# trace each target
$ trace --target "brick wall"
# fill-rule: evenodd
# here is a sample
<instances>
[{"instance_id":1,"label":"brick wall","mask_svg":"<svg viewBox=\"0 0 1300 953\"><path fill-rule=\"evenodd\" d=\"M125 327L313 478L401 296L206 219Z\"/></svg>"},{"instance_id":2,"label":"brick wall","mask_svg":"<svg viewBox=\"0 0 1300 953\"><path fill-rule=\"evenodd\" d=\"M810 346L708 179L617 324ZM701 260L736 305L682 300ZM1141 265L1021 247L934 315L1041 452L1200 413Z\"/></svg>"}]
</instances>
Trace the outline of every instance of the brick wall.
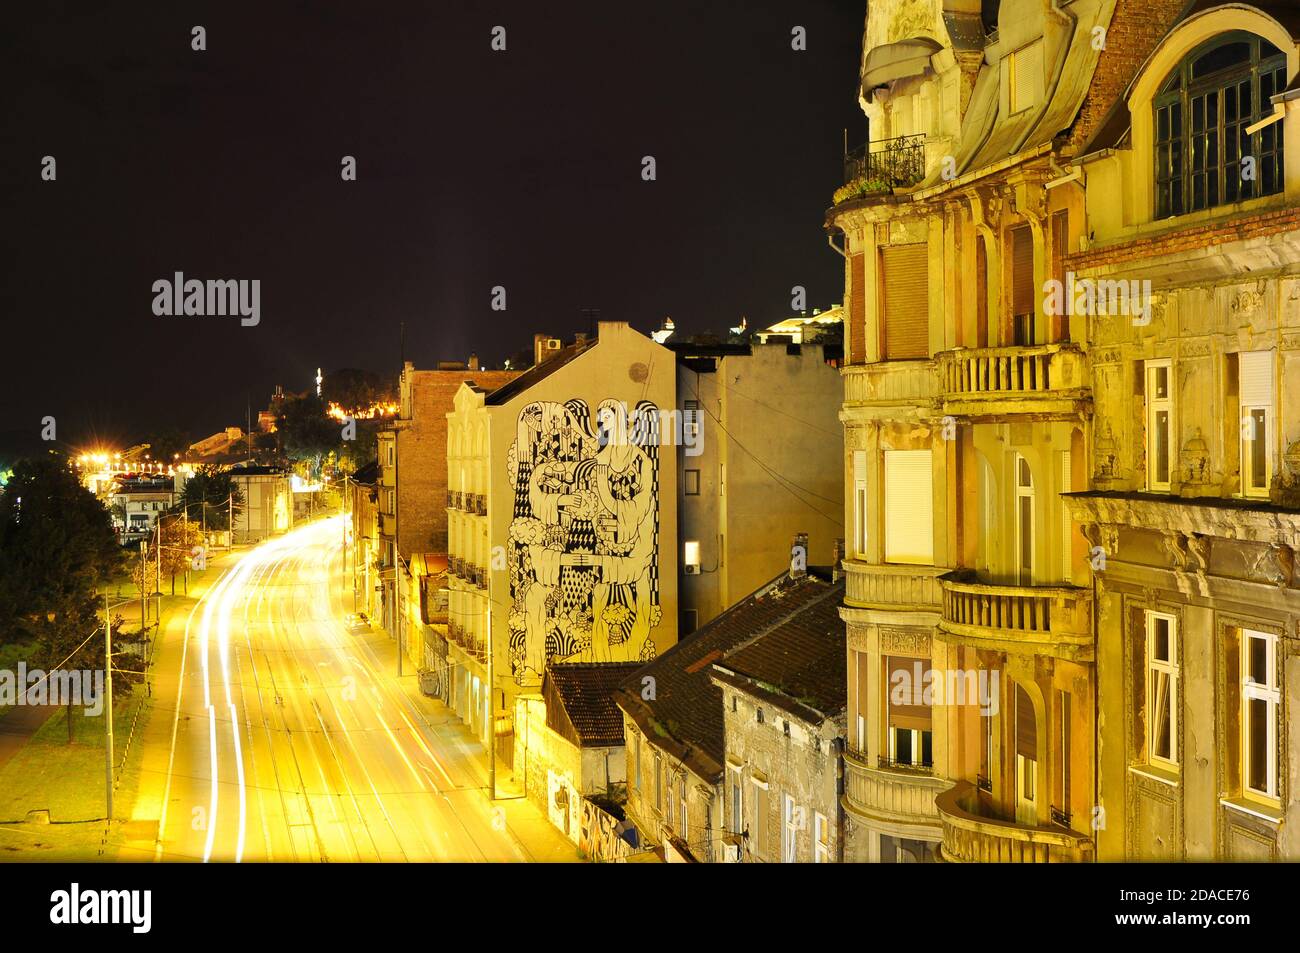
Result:
<instances>
[{"instance_id":1,"label":"brick wall","mask_svg":"<svg viewBox=\"0 0 1300 953\"><path fill-rule=\"evenodd\" d=\"M1215 246L1223 243L1267 236L1300 229L1300 207L1288 207L1253 215L1203 223L1195 226L1180 228L1157 235L1077 253L1066 258L1066 266L1071 270L1078 271Z\"/></svg>"}]
</instances>

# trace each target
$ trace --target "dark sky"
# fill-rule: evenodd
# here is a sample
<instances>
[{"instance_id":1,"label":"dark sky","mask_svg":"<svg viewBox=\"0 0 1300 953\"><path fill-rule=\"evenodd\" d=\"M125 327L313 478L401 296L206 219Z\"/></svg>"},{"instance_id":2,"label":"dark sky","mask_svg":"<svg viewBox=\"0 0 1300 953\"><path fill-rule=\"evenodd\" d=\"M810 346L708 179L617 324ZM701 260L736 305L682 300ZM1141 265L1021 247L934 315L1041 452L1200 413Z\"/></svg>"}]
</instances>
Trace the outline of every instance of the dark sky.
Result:
<instances>
[{"instance_id":1,"label":"dark sky","mask_svg":"<svg viewBox=\"0 0 1300 953\"><path fill-rule=\"evenodd\" d=\"M776 320L788 313L790 286L805 285L811 306L826 307L842 296L842 260L827 247L821 221L840 176L842 128L857 141L866 128L853 96L865 6L860 0L533 3L26 3L7 6L0 36L0 315L4 320L0 375L7 405L0 443L38 438L42 416L55 416L61 446L140 438L156 427L177 426L197 436L244 421L245 400L264 407L273 384L304 390L318 367L397 368L401 321L406 322L406 357L421 367L476 352L493 362L528 345L536 330L568 338L586 327L585 306L649 332L668 314L687 332ZM247 328L234 317L157 317L151 285L177 271L195 278L261 279L261 324ZM340 180L343 155L357 157L358 181ZM807 27L808 51L791 51L793 26ZM506 287L508 311L491 311L490 291ZM491 29L506 27L507 52L491 51ZM44 155L57 159L57 181L40 181ZM658 181L640 179L644 155L656 157ZM191 50L191 28L206 27L207 51Z\"/></svg>"}]
</instances>

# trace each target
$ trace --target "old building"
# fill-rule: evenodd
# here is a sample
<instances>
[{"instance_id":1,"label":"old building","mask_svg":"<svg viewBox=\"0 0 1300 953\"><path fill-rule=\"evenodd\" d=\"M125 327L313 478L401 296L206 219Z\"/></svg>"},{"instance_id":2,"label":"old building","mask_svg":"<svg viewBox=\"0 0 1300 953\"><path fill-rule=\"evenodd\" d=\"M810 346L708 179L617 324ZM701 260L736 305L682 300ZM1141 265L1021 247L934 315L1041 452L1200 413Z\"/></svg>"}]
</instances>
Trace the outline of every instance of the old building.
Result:
<instances>
[{"instance_id":1,"label":"old building","mask_svg":"<svg viewBox=\"0 0 1300 953\"><path fill-rule=\"evenodd\" d=\"M115 529L121 542L128 544L144 539L153 533L154 526L161 514L170 510L179 498L179 490L184 481L182 476L156 476L144 474L115 477L108 499Z\"/></svg>"},{"instance_id":2,"label":"old building","mask_svg":"<svg viewBox=\"0 0 1300 953\"><path fill-rule=\"evenodd\" d=\"M827 597L831 586L816 574L786 570L637 672L623 684L615 697L624 714L627 757L627 816L640 830L643 840L672 862L719 862L736 858L735 849L744 842L746 815L732 816L724 805L727 761L723 690L714 682L712 665L737 646L774 630L793 615ZM750 802L752 820L776 816L776 804ZM828 758L830 777L834 778L834 758Z\"/></svg>"},{"instance_id":3,"label":"old building","mask_svg":"<svg viewBox=\"0 0 1300 953\"><path fill-rule=\"evenodd\" d=\"M806 529L813 543L804 563L829 564L834 539L842 534L842 435L835 420L843 391L837 367L842 352L839 343L793 343L803 332L795 328L765 344L713 345L669 343L678 358L678 398L681 430L679 532L681 543L680 631L683 638L770 578L773 570L791 559L790 542L795 533Z\"/></svg>"},{"instance_id":4,"label":"old building","mask_svg":"<svg viewBox=\"0 0 1300 953\"><path fill-rule=\"evenodd\" d=\"M281 468L246 464L231 468L228 472L234 485L244 499L242 510L237 509L234 516L233 537L235 543L255 543L288 531L293 526L293 494L290 474Z\"/></svg>"},{"instance_id":5,"label":"old building","mask_svg":"<svg viewBox=\"0 0 1300 953\"><path fill-rule=\"evenodd\" d=\"M377 460L360 468L345 481L345 490L350 521L348 559L352 580L353 598L353 611L374 619L379 614L379 572L383 567L383 553L380 545L378 484L381 471Z\"/></svg>"},{"instance_id":6,"label":"old building","mask_svg":"<svg viewBox=\"0 0 1300 953\"><path fill-rule=\"evenodd\" d=\"M844 369L845 485L849 723L845 760L846 858L874 860L1085 860L1094 857L1096 659L1091 568L1085 543L1060 495L1085 489L1092 403L1082 324L1046 292L1067 281L1065 263L1088 235L1083 190L1064 168L1105 123L1114 101L1157 42L1180 4L1090 0L1058 5L1022 0L975 4L920 0L883 0L868 7L860 93L872 140L845 158L845 181L827 218L833 237L841 231L846 268L847 364Z\"/></svg>"},{"instance_id":7,"label":"old building","mask_svg":"<svg viewBox=\"0 0 1300 953\"><path fill-rule=\"evenodd\" d=\"M467 383L458 390L448 421L446 461L449 516L450 601L446 645L445 700L485 743L494 736L496 759L508 767L516 755L515 699L522 694L536 695L549 662L648 662L676 642L678 550L677 539L679 449L670 422L676 406L675 362L672 353L622 322L600 322L597 336L557 348L542 338L535 367L493 391Z\"/></svg>"},{"instance_id":8,"label":"old building","mask_svg":"<svg viewBox=\"0 0 1300 953\"><path fill-rule=\"evenodd\" d=\"M1217 3L1198 0L1171 22L1159 15L1160 36L1106 122L1069 166L1087 197L1088 239L1066 257L1075 327L1085 329L1095 409L1086 485L1068 498L1073 515L1085 527L1095 568L1098 657L1099 856L1103 859L1263 860L1300 858L1300 805L1293 776L1300 759L1300 736L1289 731L1300 682L1296 635L1300 604L1293 558L1300 539L1300 415L1295 411L1300 365L1300 11L1293 2ZM1179 13L1181 4L1155 4L1154 14Z\"/></svg>"},{"instance_id":9,"label":"old building","mask_svg":"<svg viewBox=\"0 0 1300 953\"><path fill-rule=\"evenodd\" d=\"M481 370L475 358L469 363L444 362L435 370L417 370L411 362L405 362L399 384L398 416L378 435L380 523L382 608L377 621L398 641L408 659L417 667L425 665L427 641L433 638L425 621L430 573L421 572L447 554L447 417L459 386L468 381L491 390L519 376L517 372Z\"/></svg>"},{"instance_id":10,"label":"old building","mask_svg":"<svg viewBox=\"0 0 1300 953\"><path fill-rule=\"evenodd\" d=\"M846 729L846 668L845 629L838 613L845 589L842 578L826 584L814 571L803 583L821 591L773 627L738 645L712 664L712 680L722 693L726 773L723 814L727 831L741 833L724 839L724 859L741 862L830 863L841 860L840 752Z\"/></svg>"}]
</instances>

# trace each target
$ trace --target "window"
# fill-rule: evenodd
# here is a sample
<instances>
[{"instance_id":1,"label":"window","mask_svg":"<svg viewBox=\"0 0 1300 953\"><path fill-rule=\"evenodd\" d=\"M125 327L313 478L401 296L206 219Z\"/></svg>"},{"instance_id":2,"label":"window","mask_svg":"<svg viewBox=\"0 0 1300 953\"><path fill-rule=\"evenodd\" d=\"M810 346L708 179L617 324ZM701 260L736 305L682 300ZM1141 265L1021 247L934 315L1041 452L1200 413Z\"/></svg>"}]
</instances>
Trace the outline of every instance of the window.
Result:
<instances>
[{"instance_id":1,"label":"window","mask_svg":"<svg viewBox=\"0 0 1300 953\"><path fill-rule=\"evenodd\" d=\"M750 806L751 815L748 827L748 841L750 853L758 857L766 856L766 823L768 786L766 782L758 778L751 778L753 789Z\"/></svg>"},{"instance_id":2,"label":"window","mask_svg":"<svg viewBox=\"0 0 1300 953\"><path fill-rule=\"evenodd\" d=\"M688 816L687 793L687 782L685 774L679 776L678 787L679 808L678 835L685 842L688 837Z\"/></svg>"},{"instance_id":3,"label":"window","mask_svg":"<svg viewBox=\"0 0 1300 953\"><path fill-rule=\"evenodd\" d=\"M663 800L662 775L662 757L657 751L654 756L654 807L657 813L662 811Z\"/></svg>"},{"instance_id":4,"label":"window","mask_svg":"<svg viewBox=\"0 0 1300 953\"><path fill-rule=\"evenodd\" d=\"M1242 780L1245 792L1271 799L1278 798L1277 763L1277 727L1281 696L1277 668L1277 635L1246 629L1241 632L1241 682Z\"/></svg>"},{"instance_id":5,"label":"window","mask_svg":"<svg viewBox=\"0 0 1300 953\"><path fill-rule=\"evenodd\" d=\"M867 476L867 452L856 449L853 453L853 550L856 555L865 556L867 552L867 521L868 517Z\"/></svg>"},{"instance_id":6,"label":"window","mask_svg":"<svg viewBox=\"0 0 1300 953\"><path fill-rule=\"evenodd\" d=\"M784 795L783 812L782 863L794 863L796 859L797 833L797 818L798 809L791 794Z\"/></svg>"},{"instance_id":7,"label":"window","mask_svg":"<svg viewBox=\"0 0 1300 953\"><path fill-rule=\"evenodd\" d=\"M760 707L755 709L756 713L756 722L760 724L764 723L764 710Z\"/></svg>"},{"instance_id":8,"label":"window","mask_svg":"<svg viewBox=\"0 0 1300 953\"><path fill-rule=\"evenodd\" d=\"M1179 672L1178 643L1175 618L1168 614L1146 611L1146 652L1147 666L1146 689L1146 712L1148 759L1151 763L1177 768L1178 764L1178 694Z\"/></svg>"},{"instance_id":9,"label":"window","mask_svg":"<svg viewBox=\"0 0 1300 953\"><path fill-rule=\"evenodd\" d=\"M726 482L726 476L725 463L721 463L719 466L719 497L725 496Z\"/></svg>"},{"instance_id":10,"label":"window","mask_svg":"<svg viewBox=\"0 0 1300 953\"><path fill-rule=\"evenodd\" d=\"M814 863L831 863L831 849L830 832L828 820L825 816L818 812L814 819Z\"/></svg>"},{"instance_id":11,"label":"window","mask_svg":"<svg viewBox=\"0 0 1300 953\"><path fill-rule=\"evenodd\" d=\"M882 357L886 360L927 358L930 354L928 336L928 250L926 242L902 245L885 246L881 250L882 326Z\"/></svg>"},{"instance_id":12,"label":"window","mask_svg":"<svg viewBox=\"0 0 1300 953\"><path fill-rule=\"evenodd\" d=\"M700 405L698 400L684 400L683 431L684 439L692 440L698 437L699 431L699 411Z\"/></svg>"},{"instance_id":13,"label":"window","mask_svg":"<svg viewBox=\"0 0 1300 953\"><path fill-rule=\"evenodd\" d=\"M1239 31L1219 36L1191 52L1173 72L1153 101L1155 216L1161 218L1281 192L1283 188L1283 123L1270 123L1249 136L1246 130L1273 112L1271 98L1286 88L1286 55L1262 38Z\"/></svg>"},{"instance_id":14,"label":"window","mask_svg":"<svg viewBox=\"0 0 1300 953\"><path fill-rule=\"evenodd\" d=\"M1034 342L1034 325L1036 306L1036 284L1034 278L1034 253L1032 232L1027 224L1011 228L1013 331L1013 344L1017 346L1031 346Z\"/></svg>"},{"instance_id":15,"label":"window","mask_svg":"<svg viewBox=\"0 0 1300 953\"><path fill-rule=\"evenodd\" d=\"M1016 507L1015 530L1018 581L1021 586L1033 585L1034 577L1035 555L1034 551L1035 543L1034 524L1035 516L1035 500L1032 473L1027 459L1019 454L1015 454L1016 483Z\"/></svg>"},{"instance_id":16,"label":"window","mask_svg":"<svg viewBox=\"0 0 1300 953\"><path fill-rule=\"evenodd\" d=\"M1067 278L1064 260L1069 250L1069 213L1065 209L1051 214L1051 242L1050 277L1069 293L1070 289L1064 287ZM1063 314L1053 315L1056 321L1054 341L1070 341L1070 323L1069 308L1062 308Z\"/></svg>"},{"instance_id":17,"label":"window","mask_svg":"<svg viewBox=\"0 0 1300 953\"><path fill-rule=\"evenodd\" d=\"M674 781L670 770L668 775L666 787L667 793L665 808L665 815L666 825L670 833L675 827L675 814Z\"/></svg>"},{"instance_id":18,"label":"window","mask_svg":"<svg viewBox=\"0 0 1300 953\"><path fill-rule=\"evenodd\" d=\"M886 450L884 454L885 472L884 500L885 522L885 562L927 565L933 563L932 471L930 450Z\"/></svg>"},{"instance_id":19,"label":"window","mask_svg":"<svg viewBox=\"0 0 1300 953\"><path fill-rule=\"evenodd\" d=\"M1058 790L1056 803L1060 806L1054 811L1054 820L1064 825L1069 825L1071 815L1070 794L1071 741L1070 723L1071 717L1071 695L1065 691L1058 691L1058 730L1057 735L1058 749L1055 755L1057 762L1057 775L1056 779Z\"/></svg>"},{"instance_id":20,"label":"window","mask_svg":"<svg viewBox=\"0 0 1300 953\"><path fill-rule=\"evenodd\" d=\"M1035 105L1039 101L1043 83L1043 41L1036 41L1009 54L1007 69L1008 113L1014 114Z\"/></svg>"},{"instance_id":21,"label":"window","mask_svg":"<svg viewBox=\"0 0 1300 953\"><path fill-rule=\"evenodd\" d=\"M687 610L682 610L680 614L680 636L684 637L695 632L698 626L698 610L692 609Z\"/></svg>"},{"instance_id":22,"label":"window","mask_svg":"<svg viewBox=\"0 0 1300 953\"><path fill-rule=\"evenodd\" d=\"M633 734L634 740L634 767L635 787L639 792L642 787L642 757L641 736L638 731Z\"/></svg>"},{"instance_id":23,"label":"window","mask_svg":"<svg viewBox=\"0 0 1300 953\"><path fill-rule=\"evenodd\" d=\"M932 764L932 708L925 702L923 691L929 680L930 660L906 657L885 657L887 703L888 763L900 767L929 768Z\"/></svg>"},{"instance_id":24,"label":"window","mask_svg":"<svg viewBox=\"0 0 1300 953\"><path fill-rule=\"evenodd\" d=\"M1062 564L1062 581L1068 584L1072 581L1073 557L1073 523L1068 506L1061 504L1062 522L1061 550ZM1072 451L1066 450L1061 452L1061 494L1069 494L1072 490Z\"/></svg>"},{"instance_id":25,"label":"window","mask_svg":"<svg viewBox=\"0 0 1300 953\"><path fill-rule=\"evenodd\" d=\"M1145 361L1146 449L1148 490L1169 490L1171 469L1173 422L1172 369L1170 360Z\"/></svg>"},{"instance_id":26,"label":"window","mask_svg":"<svg viewBox=\"0 0 1300 953\"><path fill-rule=\"evenodd\" d=\"M684 543L684 554L683 558L686 574L699 574L700 570L700 545L699 541L689 540Z\"/></svg>"},{"instance_id":27,"label":"window","mask_svg":"<svg viewBox=\"0 0 1300 953\"><path fill-rule=\"evenodd\" d=\"M700 495L700 471L697 469L686 469L684 475L684 495Z\"/></svg>"},{"instance_id":28,"label":"window","mask_svg":"<svg viewBox=\"0 0 1300 953\"><path fill-rule=\"evenodd\" d=\"M865 755L867 747L868 680L869 676L870 657L869 653L852 650L853 663L852 712L850 746L861 755Z\"/></svg>"},{"instance_id":29,"label":"window","mask_svg":"<svg viewBox=\"0 0 1300 953\"><path fill-rule=\"evenodd\" d=\"M743 787L741 781L741 772L739 767L728 764L728 779L730 787L730 812L731 832L740 833L744 831L743 810Z\"/></svg>"},{"instance_id":30,"label":"window","mask_svg":"<svg viewBox=\"0 0 1300 953\"><path fill-rule=\"evenodd\" d=\"M1239 380L1241 419L1241 473L1242 495L1250 497L1268 497L1271 477L1271 453L1273 419L1273 369L1273 352L1248 352L1239 354Z\"/></svg>"}]
</instances>

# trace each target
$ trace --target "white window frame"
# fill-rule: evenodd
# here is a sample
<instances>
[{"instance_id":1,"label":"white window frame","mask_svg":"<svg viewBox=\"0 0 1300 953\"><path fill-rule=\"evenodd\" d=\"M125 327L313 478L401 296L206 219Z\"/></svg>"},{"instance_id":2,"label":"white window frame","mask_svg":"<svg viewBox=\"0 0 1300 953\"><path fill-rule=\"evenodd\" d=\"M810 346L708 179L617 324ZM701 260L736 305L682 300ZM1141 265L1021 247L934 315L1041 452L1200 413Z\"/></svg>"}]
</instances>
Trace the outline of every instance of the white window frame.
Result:
<instances>
[{"instance_id":1,"label":"white window frame","mask_svg":"<svg viewBox=\"0 0 1300 953\"><path fill-rule=\"evenodd\" d=\"M912 729L902 728L890 725L888 731L889 753L889 760L895 764L909 764L914 767L923 767L924 763L920 760L922 749L922 737L926 729ZM912 760L908 762L901 762L897 755L897 739L896 732L909 732L911 736L911 742ZM932 745L933 747L933 734L931 728Z\"/></svg>"},{"instance_id":2,"label":"white window frame","mask_svg":"<svg viewBox=\"0 0 1300 953\"><path fill-rule=\"evenodd\" d=\"M745 802L742 771L738 765L727 764L728 779L732 786L729 802L731 833L739 836L745 829Z\"/></svg>"},{"instance_id":3,"label":"white window frame","mask_svg":"<svg viewBox=\"0 0 1300 953\"><path fill-rule=\"evenodd\" d=\"M829 826L827 817L818 811L814 813L814 863L831 863L831 846L829 836Z\"/></svg>"},{"instance_id":4,"label":"white window frame","mask_svg":"<svg viewBox=\"0 0 1300 953\"><path fill-rule=\"evenodd\" d=\"M869 504L867 473L867 452L863 450L855 450L852 454L853 480L853 551L856 556L865 557L867 553L868 508Z\"/></svg>"},{"instance_id":5,"label":"white window frame","mask_svg":"<svg viewBox=\"0 0 1300 953\"><path fill-rule=\"evenodd\" d=\"M796 862L797 842L796 813L797 809L794 799L791 794L787 793L783 796L782 863L792 863Z\"/></svg>"},{"instance_id":6,"label":"white window frame","mask_svg":"<svg viewBox=\"0 0 1300 953\"><path fill-rule=\"evenodd\" d=\"M1242 497L1268 499L1273 466L1272 456L1273 434L1275 423L1273 388L1273 352L1242 352L1238 356L1240 396L1241 444L1240 476ZM1255 359L1269 362L1267 370L1269 381L1265 398L1251 400L1245 389L1246 362ZM1264 469L1261 487L1252 486L1256 477L1261 475L1254 472L1252 446L1258 441L1262 441L1264 450ZM1261 411L1265 417L1262 430L1254 425L1254 414Z\"/></svg>"},{"instance_id":7,"label":"white window frame","mask_svg":"<svg viewBox=\"0 0 1300 953\"><path fill-rule=\"evenodd\" d=\"M687 792L687 780L684 772L678 777L679 810L678 833L683 842L687 842L689 827Z\"/></svg>"},{"instance_id":8,"label":"white window frame","mask_svg":"<svg viewBox=\"0 0 1300 953\"><path fill-rule=\"evenodd\" d=\"M1013 484L1015 495L1014 520L1015 546L1014 544L1016 577L1020 586L1032 586L1037 575L1036 549L1037 537L1035 524L1037 513L1035 490L1032 468L1027 457L1017 453L1013 455ZM1024 537L1022 524L1021 499L1028 499L1030 506L1029 529L1028 578L1022 573L1026 561L1022 550ZM1029 486L1021 486L1020 473L1022 463L1029 474Z\"/></svg>"},{"instance_id":9,"label":"white window frame","mask_svg":"<svg viewBox=\"0 0 1300 953\"><path fill-rule=\"evenodd\" d=\"M1148 761L1155 765L1178 770L1180 756L1178 737L1180 706L1179 696L1180 668L1179 633L1176 617L1172 614L1147 610L1145 614L1146 690L1145 708ZM1156 755L1156 712L1154 707L1156 675L1163 673L1169 677L1169 705L1170 755L1168 759ZM1169 624L1169 660L1157 660L1154 655L1155 620L1166 620Z\"/></svg>"},{"instance_id":10,"label":"white window frame","mask_svg":"<svg viewBox=\"0 0 1300 953\"><path fill-rule=\"evenodd\" d=\"M751 775L750 781L755 789L754 795L750 801L749 807L753 822L749 829L750 836L748 840L751 855L761 858L766 856L766 845L762 842L765 840L767 817L767 795L769 788L768 782Z\"/></svg>"},{"instance_id":11,"label":"white window frame","mask_svg":"<svg viewBox=\"0 0 1300 953\"><path fill-rule=\"evenodd\" d=\"M1175 401L1175 379L1170 358L1144 361L1144 390L1146 433L1146 465L1147 489L1153 491L1169 491L1175 470L1176 454L1174 447L1176 440ZM1155 478L1158 470L1155 452L1155 419L1162 410L1168 413L1168 432L1165 447L1167 480L1162 482ZM1154 383L1157 372L1162 369L1167 372L1168 397L1156 399Z\"/></svg>"},{"instance_id":12,"label":"white window frame","mask_svg":"<svg viewBox=\"0 0 1300 953\"><path fill-rule=\"evenodd\" d=\"M1241 776L1243 792L1274 802L1278 799L1277 729L1281 700L1281 693L1277 667L1277 634L1242 628L1241 633L1241 698L1239 715L1241 723ZM1251 747L1250 721L1248 712L1250 701L1264 701L1269 708L1265 726L1267 789L1261 790L1249 786L1248 758ZM1263 640L1266 647L1266 683L1262 684L1251 679L1248 669L1249 645L1252 640Z\"/></svg>"}]
</instances>

